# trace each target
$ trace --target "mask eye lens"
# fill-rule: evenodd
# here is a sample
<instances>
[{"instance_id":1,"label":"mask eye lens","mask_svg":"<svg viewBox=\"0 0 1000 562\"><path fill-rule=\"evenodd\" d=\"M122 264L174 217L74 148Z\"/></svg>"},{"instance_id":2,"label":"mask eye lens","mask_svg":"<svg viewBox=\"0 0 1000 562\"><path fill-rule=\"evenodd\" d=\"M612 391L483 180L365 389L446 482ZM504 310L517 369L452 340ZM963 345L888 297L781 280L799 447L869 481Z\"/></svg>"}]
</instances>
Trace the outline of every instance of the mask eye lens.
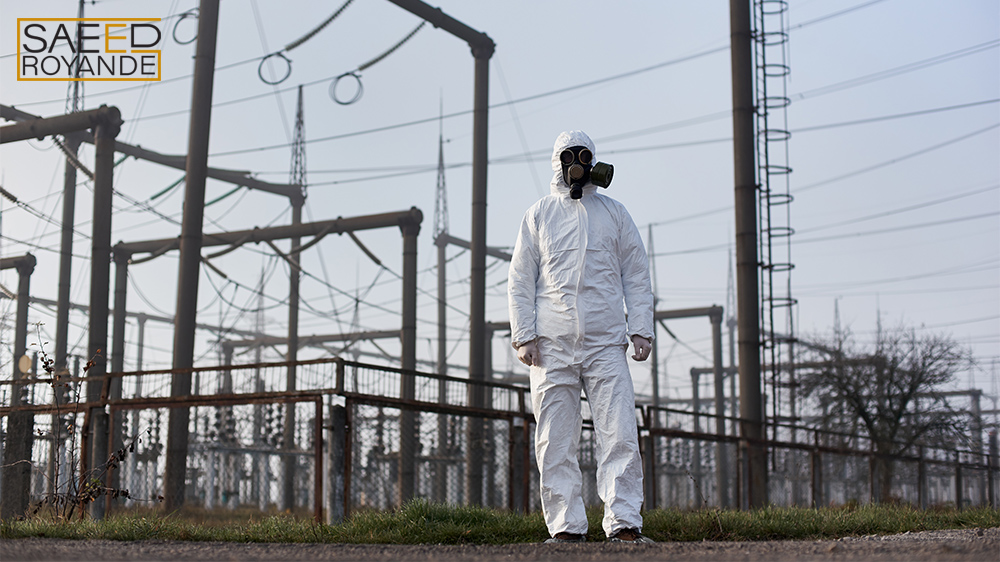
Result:
<instances>
[{"instance_id":1,"label":"mask eye lens","mask_svg":"<svg viewBox=\"0 0 1000 562\"><path fill-rule=\"evenodd\" d=\"M560 160L564 165L568 165L572 163L574 159L574 153L570 150L564 150L560 155Z\"/></svg>"},{"instance_id":2,"label":"mask eye lens","mask_svg":"<svg viewBox=\"0 0 1000 562\"><path fill-rule=\"evenodd\" d=\"M579 154L579 159L581 163L585 165L591 163L593 156L589 149L582 149Z\"/></svg>"}]
</instances>

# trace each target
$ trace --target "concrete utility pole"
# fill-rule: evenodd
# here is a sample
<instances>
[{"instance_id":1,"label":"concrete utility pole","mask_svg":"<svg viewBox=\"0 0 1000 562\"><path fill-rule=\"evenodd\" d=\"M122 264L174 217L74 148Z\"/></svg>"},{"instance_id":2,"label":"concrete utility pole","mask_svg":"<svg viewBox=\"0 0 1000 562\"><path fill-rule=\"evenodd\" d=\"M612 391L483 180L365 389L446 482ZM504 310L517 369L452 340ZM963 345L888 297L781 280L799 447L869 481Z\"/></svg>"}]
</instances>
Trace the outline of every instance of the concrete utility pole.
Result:
<instances>
[{"instance_id":1,"label":"concrete utility pole","mask_svg":"<svg viewBox=\"0 0 1000 562\"><path fill-rule=\"evenodd\" d=\"M751 22L751 0L730 0L730 9L734 160L738 338L739 353L741 429L743 456L743 497L740 504L743 509L761 508L767 504L767 465L766 448L762 443L765 437L761 394L758 268L757 249L757 189L755 175L755 148L752 41Z\"/></svg>"},{"instance_id":2,"label":"concrete utility pole","mask_svg":"<svg viewBox=\"0 0 1000 562\"><path fill-rule=\"evenodd\" d=\"M181 233L176 312L173 353L173 369L183 369L193 367L198 286L201 263L201 252L212 99L219 4L219 0L201 0L199 6L199 20L190 118L184 205ZM185 499L186 464L188 445L188 427L190 411L186 408L171 408L169 415L164 484L165 510L170 513L182 506ZM179 397L191 394L191 373L174 374L171 384L171 396Z\"/></svg>"},{"instance_id":3,"label":"concrete utility pole","mask_svg":"<svg viewBox=\"0 0 1000 562\"><path fill-rule=\"evenodd\" d=\"M111 232L113 189L114 148L115 138L120 131L121 122L119 110L113 108L115 114L113 118L102 120L95 129L94 212L91 259L89 336L88 357L95 363L88 372L88 402L94 403L101 400L105 384L104 377L108 371L108 320L111 252ZM89 427L91 448L89 468L96 469L108 460L108 415L102 406L91 410ZM106 505L106 496L101 496L90 504L90 514L96 519L103 518Z\"/></svg>"},{"instance_id":4,"label":"concrete utility pole","mask_svg":"<svg viewBox=\"0 0 1000 562\"><path fill-rule=\"evenodd\" d=\"M440 10L418 0L388 0L400 7L467 42L475 59L475 72L473 134L471 256L470 305L470 351L469 378L474 381L485 381L485 360L486 328L485 324L487 184L488 146L489 61L495 51L495 44L485 33L477 31ZM467 482L466 498L468 503L478 505L482 503L482 460L483 456L482 425L478 420L470 420L468 440L469 465L466 472ZM481 407L484 401L483 389L470 386L470 406Z\"/></svg>"},{"instance_id":5,"label":"concrete utility pole","mask_svg":"<svg viewBox=\"0 0 1000 562\"><path fill-rule=\"evenodd\" d=\"M36 264L36 258L29 253L19 257L0 259L0 270L16 268L19 275L18 291L13 348L14 359L10 391L11 412L8 416L7 431L0 462L3 466L0 476L0 519L8 520L25 515L28 507L32 467L30 463L33 440L33 412L16 411L26 398L24 385L19 384L25 377L25 373L21 372L19 363L26 350L30 277Z\"/></svg>"}]
</instances>

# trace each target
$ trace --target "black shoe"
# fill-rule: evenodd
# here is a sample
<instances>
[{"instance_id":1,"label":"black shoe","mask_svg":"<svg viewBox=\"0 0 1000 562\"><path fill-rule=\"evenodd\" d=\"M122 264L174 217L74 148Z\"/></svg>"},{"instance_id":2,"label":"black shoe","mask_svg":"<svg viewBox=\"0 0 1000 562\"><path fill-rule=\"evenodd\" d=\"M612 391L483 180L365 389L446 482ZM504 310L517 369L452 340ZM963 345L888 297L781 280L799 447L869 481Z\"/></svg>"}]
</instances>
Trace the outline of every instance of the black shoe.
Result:
<instances>
[{"instance_id":1,"label":"black shoe","mask_svg":"<svg viewBox=\"0 0 1000 562\"><path fill-rule=\"evenodd\" d=\"M635 528L626 528L618 531L609 537L609 542L624 543L655 543L655 541L644 536Z\"/></svg>"},{"instance_id":2,"label":"black shoe","mask_svg":"<svg viewBox=\"0 0 1000 562\"><path fill-rule=\"evenodd\" d=\"M552 537L544 541L544 544L561 543L582 543L586 541L586 536L582 534L576 534L564 532L559 532Z\"/></svg>"}]
</instances>

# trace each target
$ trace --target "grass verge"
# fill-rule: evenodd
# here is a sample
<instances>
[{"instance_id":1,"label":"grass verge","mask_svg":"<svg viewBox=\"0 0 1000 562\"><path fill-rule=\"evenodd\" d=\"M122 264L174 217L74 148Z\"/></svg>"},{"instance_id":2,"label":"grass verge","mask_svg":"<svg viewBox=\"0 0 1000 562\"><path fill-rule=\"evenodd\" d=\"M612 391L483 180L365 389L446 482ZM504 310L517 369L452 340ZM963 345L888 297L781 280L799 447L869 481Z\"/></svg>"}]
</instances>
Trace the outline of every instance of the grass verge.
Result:
<instances>
[{"instance_id":1,"label":"grass verge","mask_svg":"<svg viewBox=\"0 0 1000 562\"><path fill-rule=\"evenodd\" d=\"M40 517L17 521L0 521L0 539L39 537L74 539L223 541L242 542L292 542L399 544L505 544L543 541L548 536L540 513L524 515L485 508L439 505L416 499L397 510L386 512L358 512L343 524L330 526L288 516L268 516L257 519L227 520L217 518L196 520L176 515L118 515L102 521L84 520L69 521ZM644 534L658 541L709 541L812 540L875 534L889 534L943 529L1000 527L1000 511L985 508L920 510L905 506L883 505L864 505L856 507L814 509L774 507L748 512L725 510L680 511L675 509L644 512ZM605 540L601 525L602 512L600 507L588 509L591 542Z\"/></svg>"}]
</instances>

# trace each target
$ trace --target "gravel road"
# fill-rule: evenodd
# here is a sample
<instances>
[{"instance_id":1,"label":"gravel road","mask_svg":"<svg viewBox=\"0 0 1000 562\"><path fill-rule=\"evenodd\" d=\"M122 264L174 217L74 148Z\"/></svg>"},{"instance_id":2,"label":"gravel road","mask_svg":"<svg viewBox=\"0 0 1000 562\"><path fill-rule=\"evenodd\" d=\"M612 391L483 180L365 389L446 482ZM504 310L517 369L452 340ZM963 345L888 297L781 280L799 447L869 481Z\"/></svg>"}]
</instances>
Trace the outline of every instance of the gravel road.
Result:
<instances>
[{"instance_id":1,"label":"gravel road","mask_svg":"<svg viewBox=\"0 0 1000 562\"><path fill-rule=\"evenodd\" d=\"M297 544L160 541L125 542L102 540L81 541L37 538L0 541L0 558L3 562L26 561L103 561L135 560L152 561L181 560L213 561L244 560L321 560L370 562L375 561L610 561L614 560L727 561L891 561L914 562L947 561L1000 561L1000 528L934 531L885 536L869 536L817 541L716 542L673 542L650 545L625 545L606 543L594 543L565 545L519 544L496 546Z\"/></svg>"}]
</instances>

